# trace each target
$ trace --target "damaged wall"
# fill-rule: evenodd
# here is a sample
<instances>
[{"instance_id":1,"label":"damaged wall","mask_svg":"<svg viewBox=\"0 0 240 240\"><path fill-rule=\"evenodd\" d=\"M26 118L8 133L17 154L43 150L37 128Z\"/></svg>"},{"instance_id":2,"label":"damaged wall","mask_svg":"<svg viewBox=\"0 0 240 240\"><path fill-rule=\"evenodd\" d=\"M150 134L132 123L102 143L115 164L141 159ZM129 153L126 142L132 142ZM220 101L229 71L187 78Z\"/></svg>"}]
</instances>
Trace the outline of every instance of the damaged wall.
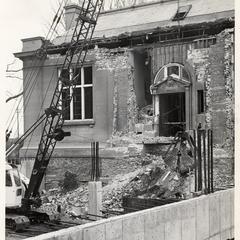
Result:
<instances>
[{"instance_id":1,"label":"damaged wall","mask_svg":"<svg viewBox=\"0 0 240 240\"><path fill-rule=\"evenodd\" d=\"M233 62L232 63L233 55L233 43L232 30L225 30L216 36L216 44L212 45L208 48L192 49L188 51L188 62L193 66L195 73L197 83L204 83L205 87L205 118L206 126L213 129L214 144L225 147L233 146L234 107L233 90L234 85Z\"/></svg>"},{"instance_id":2,"label":"damaged wall","mask_svg":"<svg viewBox=\"0 0 240 240\"><path fill-rule=\"evenodd\" d=\"M131 62L130 58L131 53L126 49L118 49L112 50L101 48L95 49L96 61L96 72L103 71L105 70L109 75L109 80L111 80L113 88L112 90L113 94L112 99L112 109L113 113L112 118L112 133L115 134L118 132L125 132L133 131L135 124L137 120L137 107L135 90L134 81L134 69L130 62Z\"/></svg>"}]
</instances>

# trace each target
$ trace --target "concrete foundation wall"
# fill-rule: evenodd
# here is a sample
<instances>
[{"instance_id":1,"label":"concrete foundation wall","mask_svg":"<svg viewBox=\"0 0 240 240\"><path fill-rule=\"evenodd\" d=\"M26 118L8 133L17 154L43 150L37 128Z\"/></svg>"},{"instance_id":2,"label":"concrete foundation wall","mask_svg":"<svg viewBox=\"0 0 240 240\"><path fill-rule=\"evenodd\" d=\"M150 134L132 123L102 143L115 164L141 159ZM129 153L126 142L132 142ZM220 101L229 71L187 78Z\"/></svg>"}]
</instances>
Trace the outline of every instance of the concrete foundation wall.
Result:
<instances>
[{"instance_id":1,"label":"concrete foundation wall","mask_svg":"<svg viewBox=\"0 0 240 240\"><path fill-rule=\"evenodd\" d=\"M93 223L85 224L80 226L45 234L34 238L27 238L30 240L101 240L185 240L226 240L234 237L234 206L233 202L234 196L234 189L230 189L212 194L172 204L145 210L133 213L98 221Z\"/></svg>"}]
</instances>

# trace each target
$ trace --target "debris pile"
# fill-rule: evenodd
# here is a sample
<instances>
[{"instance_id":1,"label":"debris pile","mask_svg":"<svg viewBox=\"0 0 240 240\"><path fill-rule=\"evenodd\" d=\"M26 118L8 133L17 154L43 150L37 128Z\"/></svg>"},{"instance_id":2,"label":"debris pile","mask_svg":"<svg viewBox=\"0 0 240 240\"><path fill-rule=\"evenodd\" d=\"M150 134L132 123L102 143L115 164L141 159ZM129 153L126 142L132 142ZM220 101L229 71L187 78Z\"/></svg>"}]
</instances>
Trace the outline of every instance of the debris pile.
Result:
<instances>
[{"instance_id":1,"label":"debris pile","mask_svg":"<svg viewBox=\"0 0 240 240\"><path fill-rule=\"evenodd\" d=\"M136 157L143 166L134 171L127 174L118 175L107 185L103 187L103 208L110 210L122 210L122 200L123 196L139 197L144 198L158 199L175 198L173 197L182 198L187 196L190 194L189 190L194 178L187 176L182 177L180 173L171 168L165 164L161 156L158 156L147 154ZM88 194L87 183L78 188L65 194L58 189L49 192L46 198L46 203L42 205L43 210L48 212L56 209L59 204L63 212L67 215L79 215L83 211L87 211L88 199Z\"/></svg>"}]
</instances>

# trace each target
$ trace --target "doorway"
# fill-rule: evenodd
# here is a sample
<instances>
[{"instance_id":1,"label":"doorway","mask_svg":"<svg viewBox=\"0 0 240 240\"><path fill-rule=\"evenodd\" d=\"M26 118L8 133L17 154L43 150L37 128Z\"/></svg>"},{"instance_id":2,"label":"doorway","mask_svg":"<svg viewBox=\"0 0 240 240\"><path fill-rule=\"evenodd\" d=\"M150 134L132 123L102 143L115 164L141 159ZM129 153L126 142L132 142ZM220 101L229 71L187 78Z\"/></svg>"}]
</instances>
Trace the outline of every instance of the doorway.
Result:
<instances>
[{"instance_id":1,"label":"doorway","mask_svg":"<svg viewBox=\"0 0 240 240\"><path fill-rule=\"evenodd\" d=\"M160 112L159 127L159 135L162 136L174 136L177 132L182 130L185 129L186 123L185 102L185 92L176 92L178 93L160 94L159 114Z\"/></svg>"}]
</instances>

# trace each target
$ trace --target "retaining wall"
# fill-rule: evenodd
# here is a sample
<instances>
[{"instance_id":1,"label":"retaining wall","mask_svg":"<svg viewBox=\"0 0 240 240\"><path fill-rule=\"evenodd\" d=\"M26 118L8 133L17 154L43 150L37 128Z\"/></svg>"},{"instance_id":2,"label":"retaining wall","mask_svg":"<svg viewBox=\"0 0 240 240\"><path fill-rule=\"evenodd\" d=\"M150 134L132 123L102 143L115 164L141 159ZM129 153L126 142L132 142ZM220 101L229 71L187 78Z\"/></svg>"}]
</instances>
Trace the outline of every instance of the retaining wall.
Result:
<instances>
[{"instance_id":1,"label":"retaining wall","mask_svg":"<svg viewBox=\"0 0 240 240\"><path fill-rule=\"evenodd\" d=\"M234 189L230 189L199 197L168 205L157 207L133 213L102 220L87 224L46 234L37 237L29 238L27 240L114 240L198 240L225 240L233 238L234 220Z\"/></svg>"}]
</instances>

